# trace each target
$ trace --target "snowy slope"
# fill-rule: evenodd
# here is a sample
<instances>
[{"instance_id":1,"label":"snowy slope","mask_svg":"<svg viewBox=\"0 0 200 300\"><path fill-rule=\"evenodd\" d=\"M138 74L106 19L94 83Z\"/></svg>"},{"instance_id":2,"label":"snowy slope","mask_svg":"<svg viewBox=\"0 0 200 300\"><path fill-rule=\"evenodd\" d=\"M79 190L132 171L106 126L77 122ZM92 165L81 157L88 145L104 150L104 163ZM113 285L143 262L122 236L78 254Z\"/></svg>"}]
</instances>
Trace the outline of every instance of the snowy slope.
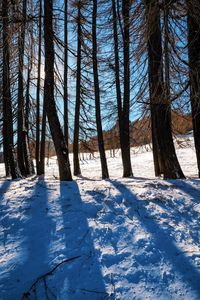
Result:
<instances>
[{"instance_id":1,"label":"snowy slope","mask_svg":"<svg viewBox=\"0 0 200 300\"><path fill-rule=\"evenodd\" d=\"M65 182L60 184L55 178L57 174L56 160L52 159L48 168L48 175L45 179L33 177L13 182L2 178L0 184L0 300L34 299L85 300L106 299L126 300L137 299L200 299L200 182L197 178L197 172L194 149L190 147L177 149L179 158L185 174L190 178L186 181L180 180L166 181L154 178L153 170L152 153L143 149L132 149L132 160L135 177L130 179L122 179L121 159L118 153L116 158L108 158L111 180L100 180L101 171L98 159L83 161L81 165L83 172L83 176L70 183Z\"/></svg>"}]
</instances>

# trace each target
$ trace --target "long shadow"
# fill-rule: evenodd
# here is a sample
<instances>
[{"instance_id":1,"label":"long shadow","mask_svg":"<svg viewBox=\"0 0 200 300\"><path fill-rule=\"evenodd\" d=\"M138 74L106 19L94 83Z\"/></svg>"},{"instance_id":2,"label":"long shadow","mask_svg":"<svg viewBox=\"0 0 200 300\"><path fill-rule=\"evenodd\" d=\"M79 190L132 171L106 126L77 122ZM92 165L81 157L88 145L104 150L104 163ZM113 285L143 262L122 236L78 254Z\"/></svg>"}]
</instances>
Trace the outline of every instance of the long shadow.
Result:
<instances>
[{"instance_id":1,"label":"long shadow","mask_svg":"<svg viewBox=\"0 0 200 300\"><path fill-rule=\"evenodd\" d=\"M8 208L7 204L8 200L4 201L4 198L11 185L12 181L10 180L6 180L6 179L1 181L0 190L0 246L5 249L5 244L7 237L8 232L7 231L8 224L7 223L7 219L6 215ZM1 276L0 278L0 286L1 284ZM1 267L0 270L1 272Z\"/></svg>"},{"instance_id":2,"label":"long shadow","mask_svg":"<svg viewBox=\"0 0 200 300\"><path fill-rule=\"evenodd\" d=\"M79 256L70 266L70 268L65 267L65 281L62 285L62 294L66 299L75 300L89 300L114 299L106 291L100 264L98 257L98 252L95 248L92 235L92 232L87 220L87 213L84 212L85 205L82 201L80 194L79 188L76 182L69 183L65 182L60 184L60 203L62 210L63 225L65 229L64 237L65 239L66 257Z\"/></svg>"},{"instance_id":3,"label":"long shadow","mask_svg":"<svg viewBox=\"0 0 200 300\"><path fill-rule=\"evenodd\" d=\"M166 186L164 185L159 186L159 188L164 189L171 189L171 188L175 189L175 193L177 193L177 189L183 192L188 195L191 200L189 201L185 200L181 193L181 195L175 202L170 200L165 200L164 198L161 202L159 199L150 199L149 201L154 204L161 207L164 211L164 217L170 218L175 224L185 224L190 231L189 236L192 237L194 243L198 246L200 242L199 236L199 232L200 216L198 210L195 210L195 206L200 203L200 193L198 189L192 186L192 185L185 181L176 180L176 181L172 180L168 180L169 185ZM196 183L200 184L200 180Z\"/></svg>"},{"instance_id":4,"label":"long shadow","mask_svg":"<svg viewBox=\"0 0 200 300\"><path fill-rule=\"evenodd\" d=\"M2 182L0 186L0 202L3 198L5 192L6 194L6 192L9 188L12 182L13 181L9 180L4 179L6 180L1 180Z\"/></svg>"},{"instance_id":5,"label":"long shadow","mask_svg":"<svg viewBox=\"0 0 200 300\"><path fill-rule=\"evenodd\" d=\"M180 222L182 220L186 223L190 223L195 220L199 219L199 213L193 209L193 203L195 207L195 205L200 203L200 191L187 182L183 180L165 180L163 181L163 185L160 181L157 186L155 183L147 183L146 187L154 188L161 190L161 191L166 190L175 190L176 194L178 189L179 190L184 193L188 195L191 198L192 202L185 201L181 194L181 198L180 195L176 202L170 200L164 199L161 200L156 198L154 199L150 199L149 201L163 208L166 212L168 216L172 216ZM166 185L165 182L167 182L171 185ZM200 189L200 181L198 181L199 187ZM184 211L181 211L182 209L184 205Z\"/></svg>"},{"instance_id":6,"label":"long shadow","mask_svg":"<svg viewBox=\"0 0 200 300\"><path fill-rule=\"evenodd\" d=\"M187 194L191 197L192 197L193 201L194 202L198 204L199 202L200 204L200 193L199 189L196 188L190 184L185 180L175 180L177 181L172 180L168 180L167 182L172 183L180 190ZM198 183L200 189L200 180L192 180L192 182L197 183Z\"/></svg>"},{"instance_id":7,"label":"long shadow","mask_svg":"<svg viewBox=\"0 0 200 300\"><path fill-rule=\"evenodd\" d=\"M110 180L111 184L118 190L123 198L127 198L131 202L133 206L139 202L140 207L146 217L142 217L132 210L133 216L131 217L136 217L140 222L141 224L152 236L154 246L157 252L159 252L165 260L169 261L173 267L174 273L179 273L183 282L189 287L190 287L199 299L200 295L200 273L189 259L185 254L175 243L170 235L170 230L166 230L159 224L153 219L146 207L144 202L137 199L136 195L120 182L114 180ZM145 261L145 257L143 257L142 261Z\"/></svg>"},{"instance_id":8,"label":"long shadow","mask_svg":"<svg viewBox=\"0 0 200 300\"><path fill-rule=\"evenodd\" d=\"M31 199L38 204L31 209L31 214L29 222L26 225L26 232L28 247L28 255L26 264L27 270L31 270L31 276L24 275L25 278L27 278L24 283L24 290L22 295L22 299L35 299L37 293L37 299L52 299L47 296L48 293L46 283L45 281L38 281L38 285L34 285L34 288L30 289L30 286L41 276L50 269L49 262L49 247L51 243L52 239L52 235L55 230L55 224L52 219L49 215L49 194L51 191L48 187L44 179L37 181L34 188L33 194ZM24 297L28 289L30 294L28 298Z\"/></svg>"},{"instance_id":9,"label":"long shadow","mask_svg":"<svg viewBox=\"0 0 200 300\"><path fill-rule=\"evenodd\" d=\"M5 215L4 222L4 228L8 234L5 243L5 255L8 255L5 260L6 265L2 267L3 270L1 278L1 287L0 298L8 300L19 299L23 298L23 293L28 290L33 281L43 273L49 269L47 260L49 243L51 238L49 229L52 228L51 221L47 214L46 208L48 207L48 196L45 182L42 183L43 187L41 187L41 181L35 184L35 186L25 186L26 189L30 189L32 191L31 195L25 198L23 194L16 197L16 199L12 200L10 211ZM32 299L30 292L30 297L25 299ZM11 210L13 206L13 212Z\"/></svg>"}]
</instances>

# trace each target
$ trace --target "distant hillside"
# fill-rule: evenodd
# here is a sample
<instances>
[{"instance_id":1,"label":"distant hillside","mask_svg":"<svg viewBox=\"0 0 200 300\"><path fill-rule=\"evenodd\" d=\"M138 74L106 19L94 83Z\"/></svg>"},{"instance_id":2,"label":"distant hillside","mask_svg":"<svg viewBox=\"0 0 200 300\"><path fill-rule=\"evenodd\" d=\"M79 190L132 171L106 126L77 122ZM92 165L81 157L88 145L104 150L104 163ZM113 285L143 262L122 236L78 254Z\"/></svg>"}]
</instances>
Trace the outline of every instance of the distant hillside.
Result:
<instances>
[{"instance_id":1,"label":"distant hillside","mask_svg":"<svg viewBox=\"0 0 200 300\"><path fill-rule=\"evenodd\" d=\"M132 147L151 143L151 126L150 117L146 117L135 121L130 124L130 142ZM177 111L172 111L172 126L173 134L185 134L192 130L192 119L190 115L184 115ZM120 147L119 140L119 133L118 124L117 122L111 130L104 132L104 136L105 146L106 150L112 149L116 149ZM81 149L83 152L87 152L87 148L97 152L98 146L96 137L87 142L81 142Z\"/></svg>"},{"instance_id":2,"label":"distant hillside","mask_svg":"<svg viewBox=\"0 0 200 300\"><path fill-rule=\"evenodd\" d=\"M145 144L149 144L151 141L151 123L149 117L145 117L145 118L137 120L131 123L130 124L130 141L132 147L136 146L140 146ZM172 113L172 126L174 134L185 134L192 130L192 120L190 115L184 115L176 111ZM107 150L120 148L119 138L118 121L113 128L108 131L104 131L104 137L106 151ZM97 138L93 137L88 141L80 141L80 152L92 153L98 151L98 147ZM55 156L55 151L54 146L52 141L48 141L46 144L46 156L48 157ZM33 158L35 152L34 148L36 147L32 143L32 150ZM72 152L73 148L71 143L69 146L69 152Z\"/></svg>"}]
</instances>

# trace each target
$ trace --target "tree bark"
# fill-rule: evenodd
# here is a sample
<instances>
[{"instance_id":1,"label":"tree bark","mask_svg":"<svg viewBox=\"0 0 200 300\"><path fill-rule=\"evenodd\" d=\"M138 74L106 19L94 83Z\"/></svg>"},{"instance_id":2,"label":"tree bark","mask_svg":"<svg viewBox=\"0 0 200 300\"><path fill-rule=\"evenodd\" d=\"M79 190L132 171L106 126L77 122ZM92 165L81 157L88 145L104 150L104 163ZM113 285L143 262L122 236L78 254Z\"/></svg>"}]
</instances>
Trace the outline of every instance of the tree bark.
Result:
<instances>
[{"instance_id":1,"label":"tree bark","mask_svg":"<svg viewBox=\"0 0 200 300\"><path fill-rule=\"evenodd\" d=\"M122 127L123 131L122 138L122 159L124 163L124 172L123 176L128 177L133 176L132 168L131 166L130 143L129 121L130 109L130 0L123 0L122 5L122 9L124 24L124 34L123 38L124 56L124 92L123 115L123 123Z\"/></svg>"},{"instance_id":2,"label":"tree bark","mask_svg":"<svg viewBox=\"0 0 200 300\"><path fill-rule=\"evenodd\" d=\"M43 103L42 125L41 133L40 150L39 158L38 171L38 175L44 175L45 173L45 158L46 140L46 115L45 106Z\"/></svg>"},{"instance_id":3,"label":"tree bark","mask_svg":"<svg viewBox=\"0 0 200 300\"><path fill-rule=\"evenodd\" d=\"M53 4L52 0L44 0L44 31L45 53L45 72L44 95L44 103L49 123L51 133L55 148L57 156L59 169L60 180L62 181L66 180L67 181L72 181L69 159L68 155L68 151L58 117L56 107L54 96L54 53L53 30Z\"/></svg>"},{"instance_id":4,"label":"tree bark","mask_svg":"<svg viewBox=\"0 0 200 300\"><path fill-rule=\"evenodd\" d=\"M103 134L101 118L100 97L99 79L98 75L98 71L97 50L97 44L96 27L97 7L97 0L93 0L93 4L92 25L92 44L93 44L92 48L93 68L94 83L95 97L95 108L96 118L97 132L98 144L100 155L102 174L102 178L104 179L109 178L109 176L106 158L104 144Z\"/></svg>"},{"instance_id":5,"label":"tree bark","mask_svg":"<svg viewBox=\"0 0 200 300\"><path fill-rule=\"evenodd\" d=\"M68 0L65 0L64 17L64 133L65 141L68 148L69 133L69 129L68 111Z\"/></svg>"},{"instance_id":6,"label":"tree bark","mask_svg":"<svg viewBox=\"0 0 200 300\"><path fill-rule=\"evenodd\" d=\"M38 63L37 68L38 72L37 77L36 98L36 146L35 150L36 166L37 175L41 175L40 170L39 164L40 160L40 93L41 85L40 87L41 77L41 54L42 30L42 0L40 0L39 3L39 27L38 46Z\"/></svg>"},{"instance_id":7,"label":"tree bark","mask_svg":"<svg viewBox=\"0 0 200 300\"><path fill-rule=\"evenodd\" d=\"M190 87L190 99L192 111L192 115L193 129L194 138L196 153L197 161L199 176L200 178L200 26L199 22L200 18L200 6L199 1L195 1L187 0L188 14L188 47L189 65Z\"/></svg>"},{"instance_id":8,"label":"tree bark","mask_svg":"<svg viewBox=\"0 0 200 300\"><path fill-rule=\"evenodd\" d=\"M152 127L152 138L154 155L156 170L155 174L159 175L163 172L164 178L169 179L185 178L180 166L176 154L172 136L171 123L171 111L170 100L166 96L163 76L162 51L162 40L160 24L160 12L158 0L151 0L146 2L147 23L148 37L148 47L149 69L149 78L150 100Z\"/></svg>"},{"instance_id":9,"label":"tree bark","mask_svg":"<svg viewBox=\"0 0 200 300\"><path fill-rule=\"evenodd\" d=\"M24 54L25 34L26 16L27 4L27 0L23 0L22 22L21 22L19 30L18 44L19 54L18 86L18 112L17 119L18 123L17 134L17 155L18 163L20 171L23 176L31 175L32 173L30 157L30 152L28 148L27 136L26 127L25 129L24 105L24 101L23 88L24 90L23 82L23 78L24 58Z\"/></svg>"},{"instance_id":10,"label":"tree bark","mask_svg":"<svg viewBox=\"0 0 200 300\"><path fill-rule=\"evenodd\" d=\"M80 112L81 92L81 42L82 38L81 19L81 1L78 1L78 7L77 28L77 60L76 81L76 100L75 109L74 130L73 151L74 175L77 176L81 174L79 159L79 132L80 126L79 122L80 118Z\"/></svg>"},{"instance_id":11,"label":"tree bark","mask_svg":"<svg viewBox=\"0 0 200 300\"><path fill-rule=\"evenodd\" d=\"M33 37L31 34L30 49L30 53L31 53L28 60L28 70L27 79L26 94L25 113L25 140L27 144L26 148L28 151L25 156L25 162L26 166L28 165L29 170L30 174L35 174L35 171L33 161L31 157L30 148L29 128L30 124L30 119L29 121L30 113L30 85L32 68L33 60Z\"/></svg>"},{"instance_id":12,"label":"tree bark","mask_svg":"<svg viewBox=\"0 0 200 300\"><path fill-rule=\"evenodd\" d=\"M4 159L6 172L6 176L12 175L12 179L20 178L20 173L17 166L17 162L15 158L13 139L13 124L12 105L10 87L10 63L9 40L8 16L8 0L3 0L2 5L3 30L3 46L4 44L3 51L3 137Z\"/></svg>"},{"instance_id":13,"label":"tree bark","mask_svg":"<svg viewBox=\"0 0 200 300\"><path fill-rule=\"evenodd\" d=\"M119 53L119 48L118 43L119 45L118 38L117 21L116 4L115 0L112 0L112 4L113 22L113 26L114 46L115 66L115 83L116 87L117 103L118 114L119 132L120 144L122 156L123 172L124 177L126 177L126 174L132 174L132 170L131 163L129 156L130 155L126 155L126 151L124 145L124 130L125 132L124 125L124 118L122 104L121 87L120 78L120 74ZM128 138L129 140L129 135Z\"/></svg>"}]
</instances>

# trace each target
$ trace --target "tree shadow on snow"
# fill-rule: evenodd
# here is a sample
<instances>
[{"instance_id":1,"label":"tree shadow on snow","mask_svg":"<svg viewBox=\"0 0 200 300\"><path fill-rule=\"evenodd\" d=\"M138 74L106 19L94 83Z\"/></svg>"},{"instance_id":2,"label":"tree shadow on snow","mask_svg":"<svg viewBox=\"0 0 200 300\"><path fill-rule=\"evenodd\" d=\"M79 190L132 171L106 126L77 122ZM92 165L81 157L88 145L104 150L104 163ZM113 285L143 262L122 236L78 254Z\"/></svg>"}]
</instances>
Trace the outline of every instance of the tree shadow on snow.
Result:
<instances>
[{"instance_id":1,"label":"tree shadow on snow","mask_svg":"<svg viewBox=\"0 0 200 300\"><path fill-rule=\"evenodd\" d=\"M47 260L48 254L48 249L51 238L50 228L52 228L51 220L47 214L48 206L48 195L46 185L44 181L38 181L33 187L33 192L30 197L26 198L16 198L16 202L14 212L6 215L9 233L8 239L5 245L5 251L9 254L11 251L11 258L6 260L6 266L4 266L4 273L2 278L1 299L11 300L24 298L23 293L30 288L32 282L48 269L48 264ZM27 294L25 299L35 299L31 292Z\"/></svg>"},{"instance_id":2,"label":"tree shadow on snow","mask_svg":"<svg viewBox=\"0 0 200 300\"><path fill-rule=\"evenodd\" d=\"M87 209L82 202L78 186L75 182L64 182L60 183L60 196L57 200L51 197L51 201L55 201L53 205L49 205L49 195L51 192L51 186L46 185L45 181L40 180L34 185L34 190L29 198L17 199L19 201L20 218L15 214L18 210L15 205L14 214L9 213L6 217L6 223L12 231L12 235L6 243L10 248L13 247L13 260L6 258L6 266L4 266L4 272L1 277L1 298L6 300L21 299L54 300L52 299L67 300L100 300L113 299L113 296L107 293L98 257L99 252L95 249L91 230L89 227L87 219ZM10 252L9 247L5 251ZM11 229L10 224L14 224Z\"/></svg>"},{"instance_id":3,"label":"tree shadow on snow","mask_svg":"<svg viewBox=\"0 0 200 300\"><path fill-rule=\"evenodd\" d=\"M177 188L183 192L188 195L192 198L193 202L198 203L196 204L200 203L200 191L199 193L200 185L200 180L192 180L191 183L198 186L198 189L196 188L185 180L167 180L167 182L168 182L175 185Z\"/></svg>"},{"instance_id":4,"label":"tree shadow on snow","mask_svg":"<svg viewBox=\"0 0 200 300\"><path fill-rule=\"evenodd\" d=\"M141 225L151 236L151 249L155 249L155 256L153 261L151 258L145 257L151 254L148 251L140 257L138 261L143 265L150 263L154 261L154 264L158 263L158 260L163 260L169 263L172 267L171 275L173 279L178 274L180 279L194 294L197 299L200 297L200 273L190 259L176 244L172 236L172 232L173 230L168 227L164 227L155 220L149 211L146 206L147 204L145 200L138 200L135 194L127 187L120 182L114 180L110 180L110 182L120 193L121 200L127 198L130 208L132 205L133 209L129 209L129 219L137 218ZM166 288L166 280L163 276L163 288ZM139 207L139 211L133 207L137 207Z\"/></svg>"},{"instance_id":5,"label":"tree shadow on snow","mask_svg":"<svg viewBox=\"0 0 200 300\"><path fill-rule=\"evenodd\" d=\"M181 190L181 195L179 192L177 197L174 202L174 198L165 199L163 194L163 199L156 198L154 199L150 199L149 202L153 203L161 208L163 211L162 215L163 219L170 219L173 223L174 228L179 234L179 227L181 232L183 226L185 226L184 235L185 236L190 239L190 244L192 240L192 246L196 245L198 247L200 243L199 234L200 215L198 206L200 203L199 193L199 189L195 188L189 183L183 180L166 180L171 185L164 186L164 185L159 188L167 190L173 189L177 194L177 190ZM188 198L182 197L182 192L187 195ZM191 250L188 252L194 253L198 251ZM199 182L195 182L200 185L200 180ZM194 208L197 207L197 209Z\"/></svg>"},{"instance_id":6,"label":"tree shadow on snow","mask_svg":"<svg viewBox=\"0 0 200 300\"><path fill-rule=\"evenodd\" d=\"M9 188L12 182L11 180L3 180L0 186L0 201L1 201L4 195L5 192L6 194L6 192Z\"/></svg>"},{"instance_id":7,"label":"tree shadow on snow","mask_svg":"<svg viewBox=\"0 0 200 300\"><path fill-rule=\"evenodd\" d=\"M114 299L106 292L106 288L104 282L98 257L98 253L94 246L91 229L89 226L87 219L87 214L84 210L85 205L82 201L77 183L75 182L60 182L60 205L62 209L63 227L63 232L62 232L65 243L65 257L70 258L77 257L71 262L63 266L57 274L60 283L59 292L60 299L79 300L87 300Z\"/></svg>"}]
</instances>

